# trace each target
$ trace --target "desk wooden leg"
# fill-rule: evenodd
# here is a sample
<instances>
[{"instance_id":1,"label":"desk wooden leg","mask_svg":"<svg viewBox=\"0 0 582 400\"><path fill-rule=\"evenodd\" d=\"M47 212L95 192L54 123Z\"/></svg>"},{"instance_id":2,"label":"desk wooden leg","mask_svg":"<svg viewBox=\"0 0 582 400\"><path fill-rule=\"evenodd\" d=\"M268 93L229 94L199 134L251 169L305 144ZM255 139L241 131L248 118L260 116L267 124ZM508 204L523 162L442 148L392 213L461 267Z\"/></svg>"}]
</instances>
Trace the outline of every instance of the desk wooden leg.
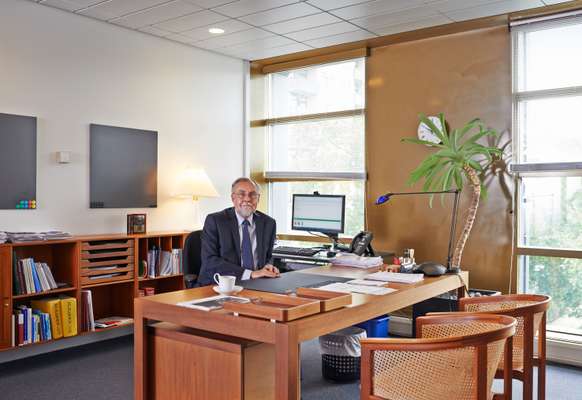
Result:
<instances>
[{"instance_id":1,"label":"desk wooden leg","mask_svg":"<svg viewBox=\"0 0 582 400\"><path fill-rule=\"evenodd\" d=\"M145 384L146 382L147 367L146 363L147 359L147 336L146 324L147 320L143 318L142 307L140 302L136 300L134 307L134 400L147 400L147 396Z\"/></svg>"},{"instance_id":2,"label":"desk wooden leg","mask_svg":"<svg viewBox=\"0 0 582 400\"><path fill-rule=\"evenodd\" d=\"M300 395L299 369L300 365L300 359L299 344L296 329L284 324L278 324L276 332L275 357L276 364L275 387L277 400L298 400Z\"/></svg>"}]
</instances>

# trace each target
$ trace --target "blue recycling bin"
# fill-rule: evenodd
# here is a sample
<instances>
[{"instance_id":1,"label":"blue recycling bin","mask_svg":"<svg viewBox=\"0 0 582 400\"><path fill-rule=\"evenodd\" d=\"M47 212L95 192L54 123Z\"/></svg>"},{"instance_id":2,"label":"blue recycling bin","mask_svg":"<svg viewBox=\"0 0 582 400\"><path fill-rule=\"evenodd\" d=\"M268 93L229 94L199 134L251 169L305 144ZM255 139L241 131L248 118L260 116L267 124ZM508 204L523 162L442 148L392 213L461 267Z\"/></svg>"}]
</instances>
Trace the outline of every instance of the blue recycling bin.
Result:
<instances>
[{"instance_id":1,"label":"blue recycling bin","mask_svg":"<svg viewBox=\"0 0 582 400\"><path fill-rule=\"evenodd\" d=\"M366 330L367 337L379 338L383 338L388 337L389 327L389 315L384 315L379 317L366 321L356 325L356 326Z\"/></svg>"}]
</instances>

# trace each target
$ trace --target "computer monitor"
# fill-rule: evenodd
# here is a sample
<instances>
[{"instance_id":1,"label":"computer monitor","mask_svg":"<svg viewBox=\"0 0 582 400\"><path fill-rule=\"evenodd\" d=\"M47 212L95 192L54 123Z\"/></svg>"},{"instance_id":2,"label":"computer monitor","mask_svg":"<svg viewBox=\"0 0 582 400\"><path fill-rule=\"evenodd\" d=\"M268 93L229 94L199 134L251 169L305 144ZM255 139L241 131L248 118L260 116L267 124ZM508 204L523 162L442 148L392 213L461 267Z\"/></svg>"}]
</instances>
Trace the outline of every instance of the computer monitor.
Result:
<instances>
[{"instance_id":1,"label":"computer monitor","mask_svg":"<svg viewBox=\"0 0 582 400\"><path fill-rule=\"evenodd\" d=\"M311 231L323 233L331 237L337 237L338 234L344 232L345 218L345 195L330 195L308 194L293 194L292 217L292 230Z\"/></svg>"}]
</instances>

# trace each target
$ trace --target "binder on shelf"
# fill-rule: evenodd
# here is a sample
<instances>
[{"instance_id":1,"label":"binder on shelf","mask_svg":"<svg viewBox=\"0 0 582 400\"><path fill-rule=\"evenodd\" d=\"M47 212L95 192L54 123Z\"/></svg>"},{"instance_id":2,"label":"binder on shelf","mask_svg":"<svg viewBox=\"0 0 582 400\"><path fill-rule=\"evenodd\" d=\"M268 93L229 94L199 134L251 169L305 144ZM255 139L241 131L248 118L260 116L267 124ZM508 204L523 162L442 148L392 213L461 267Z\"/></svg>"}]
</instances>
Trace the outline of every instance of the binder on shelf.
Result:
<instances>
[{"instance_id":1,"label":"binder on shelf","mask_svg":"<svg viewBox=\"0 0 582 400\"><path fill-rule=\"evenodd\" d=\"M32 307L40 310L44 312L49 314L50 318L51 326L51 332L53 339L58 339L63 337L63 327L62 316L61 303L60 299L56 298L46 298L32 301Z\"/></svg>"},{"instance_id":2,"label":"binder on shelf","mask_svg":"<svg viewBox=\"0 0 582 400\"><path fill-rule=\"evenodd\" d=\"M170 251L163 251L161 252L160 261L160 271L159 275L161 276L165 276L173 274L172 255Z\"/></svg>"},{"instance_id":3,"label":"binder on shelf","mask_svg":"<svg viewBox=\"0 0 582 400\"><path fill-rule=\"evenodd\" d=\"M77 308L76 299L72 297L68 296L60 296L61 310L62 314L63 328L63 337L69 337L77 335Z\"/></svg>"},{"instance_id":4,"label":"binder on shelf","mask_svg":"<svg viewBox=\"0 0 582 400\"><path fill-rule=\"evenodd\" d=\"M88 331L95 331L95 324L94 320L92 298L92 294L91 290L81 290L81 319L82 317L81 326L81 330L85 332Z\"/></svg>"}]
</instances>

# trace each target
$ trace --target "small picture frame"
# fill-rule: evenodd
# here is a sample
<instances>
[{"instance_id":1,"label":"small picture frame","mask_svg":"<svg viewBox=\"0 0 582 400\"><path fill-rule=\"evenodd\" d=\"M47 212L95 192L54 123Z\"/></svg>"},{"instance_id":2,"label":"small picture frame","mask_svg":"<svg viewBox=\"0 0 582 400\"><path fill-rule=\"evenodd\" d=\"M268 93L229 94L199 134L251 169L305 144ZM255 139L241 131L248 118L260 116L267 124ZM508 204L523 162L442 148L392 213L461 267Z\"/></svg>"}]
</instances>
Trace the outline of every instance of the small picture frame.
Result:
<instances>
[{"instance_id":1,"label":"small picture frame","mask_svg":"<svg viewBox=\"0 0 582 400\"><path fill-rule=\"evenodd\" d=\"M127 234L146 234L146 214L127 214Z\"/></svg>"}]
</instances>

